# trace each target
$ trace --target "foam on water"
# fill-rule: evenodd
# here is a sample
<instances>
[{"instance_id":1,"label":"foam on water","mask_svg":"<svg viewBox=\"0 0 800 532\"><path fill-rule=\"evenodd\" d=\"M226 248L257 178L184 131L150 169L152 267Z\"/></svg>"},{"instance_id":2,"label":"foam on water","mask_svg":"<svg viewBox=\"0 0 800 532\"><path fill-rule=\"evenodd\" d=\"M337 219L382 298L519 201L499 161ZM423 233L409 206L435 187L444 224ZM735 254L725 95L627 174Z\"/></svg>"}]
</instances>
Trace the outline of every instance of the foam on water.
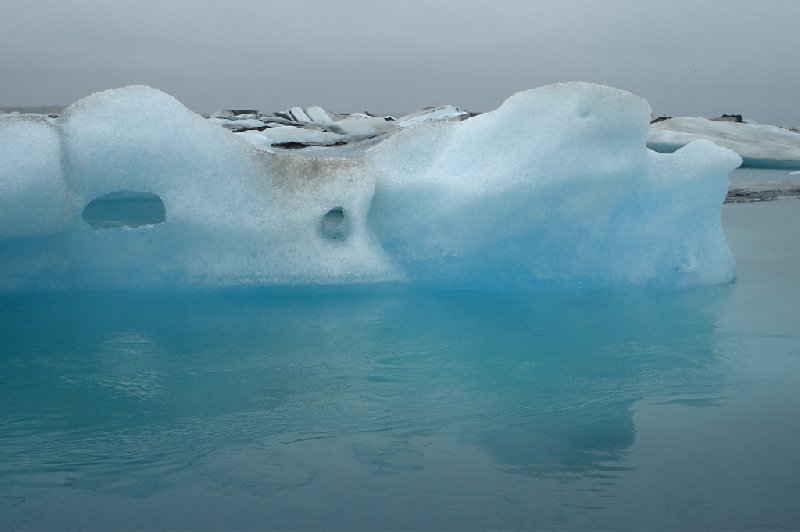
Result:
<instances>
[{"instance_id":1,"label":"foam on water","mask_svg":"<svg viewBox=\"0 0 800 532\"><path fill-rule=\"evenodd\" d=\"M728 184L727 174L741 162L736 154L707 142L695 142L673 154L656 154L645 148L650 109L644 100L624 91L582 82L533 89L513 96L497 110L463 122L418 124L407 128L358 157L308 157L293 153L276 154L259 150L243 138L190 111L172 97L150 87L136 86L96 93L72 105L55 121L6 115L0 121L0 289L368 283L394 281L451 286L527 286L541 284L604 286L725 282L733 277L733 262L719 223L720 209ZM129 222L113 219L108 198L147 197L163 207L164 216ZM98 224L85 217L99 203L106 209Z\"/></svg>"}]
</instances>

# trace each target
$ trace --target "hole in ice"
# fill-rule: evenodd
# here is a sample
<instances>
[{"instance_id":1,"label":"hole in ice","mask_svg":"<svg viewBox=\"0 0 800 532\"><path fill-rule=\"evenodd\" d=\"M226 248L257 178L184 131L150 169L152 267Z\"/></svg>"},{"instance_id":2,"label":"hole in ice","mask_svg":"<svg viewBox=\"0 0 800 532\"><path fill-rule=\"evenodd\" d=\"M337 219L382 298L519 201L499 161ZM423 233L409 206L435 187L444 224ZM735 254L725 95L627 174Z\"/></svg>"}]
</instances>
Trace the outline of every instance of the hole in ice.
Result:
<instances>
[{"instance_id":1,"label":"hole in ice","mask_svg":"<svg viewBox=\"0 0 800 532\"><path fill-rule=\"evenodd\" d=\"M327 238L335 240L345 240L349 233L349 225L345 210L341 207L335 207L327 212L323 218L320 227L322 235Z\"/></svg>"},{"instance_id":2,"label":"hole in ice","mask_svg":"<svg viewBox=\"0 0 800 532\"><path fill-rule=\"evenodd\" d=\"M166 212L164 204L160 197L150 192L138 192L126 190L122 190L100 196L89 202L83 210L82 217L94 230L117 228L133 228L158 224L164 222L166 218Z\"/></svg>"}]
</instances>

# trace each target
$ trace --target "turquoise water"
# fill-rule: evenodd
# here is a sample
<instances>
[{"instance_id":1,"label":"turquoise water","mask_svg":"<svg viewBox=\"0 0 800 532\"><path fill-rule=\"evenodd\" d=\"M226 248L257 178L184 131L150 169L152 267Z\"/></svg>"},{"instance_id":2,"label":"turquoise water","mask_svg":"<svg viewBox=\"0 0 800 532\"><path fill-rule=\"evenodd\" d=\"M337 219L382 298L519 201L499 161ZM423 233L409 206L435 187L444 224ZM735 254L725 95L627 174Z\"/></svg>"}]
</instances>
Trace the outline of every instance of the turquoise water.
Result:
<instances>
[{"instance_id":1,"label":"turquoise water","mask_svg":"<svg viewBox=\"0 0 800 532\"><path fill-rule=\"evenodd\" d=\"M474 292L382 288L295 289L201 293L86 292L0 296L0 529L82 528L324 528L328 529L511 528L796 528L800 526L800 301L800 238L800 200L758 204L726 205L723 212L727 238L737 260L737 282L724 286L661 290Z\"/></svg>"}]
</instances>

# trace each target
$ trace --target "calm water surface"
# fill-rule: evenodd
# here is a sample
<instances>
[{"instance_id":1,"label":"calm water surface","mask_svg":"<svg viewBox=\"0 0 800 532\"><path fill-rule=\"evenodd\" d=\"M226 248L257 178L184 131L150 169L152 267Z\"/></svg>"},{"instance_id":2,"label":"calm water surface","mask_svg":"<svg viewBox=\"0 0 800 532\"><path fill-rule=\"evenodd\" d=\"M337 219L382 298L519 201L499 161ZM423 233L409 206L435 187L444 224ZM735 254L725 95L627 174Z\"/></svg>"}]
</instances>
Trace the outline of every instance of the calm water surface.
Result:
<instances>
[{"instance_id":1,"label":"calm water surface","mask_svg":"<svg viewBox=\"0 0 800 532\"><path fill-rule=\"evenodd\" d=\"M348 529L489 528L800 528L800 275L800 200L786 200L762 204L729 205L723 210L726 233L737 260L738 280L730 285L672 290L485 292L372 289L296 289L197 294L94 292L0 296L0 529L83 528L344 528Z\"/></svg>"}]
</instances>

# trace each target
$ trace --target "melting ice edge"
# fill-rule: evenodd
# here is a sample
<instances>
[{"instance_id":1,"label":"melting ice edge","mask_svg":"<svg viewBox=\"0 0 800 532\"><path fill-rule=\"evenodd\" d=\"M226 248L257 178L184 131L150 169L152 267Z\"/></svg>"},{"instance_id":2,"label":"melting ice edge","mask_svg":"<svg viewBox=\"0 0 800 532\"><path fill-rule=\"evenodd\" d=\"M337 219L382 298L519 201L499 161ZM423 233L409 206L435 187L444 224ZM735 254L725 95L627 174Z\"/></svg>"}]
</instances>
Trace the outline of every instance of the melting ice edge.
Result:
<instances>
[{"instance_id":1,"label":"melting ice edge","mask_svg":"<svg viewBox=\"0 0 800 532\"><path fill-rule=\"evenodd\" d=\"M657 153L646 148L651 109L646 100L622 90L586 83L567 83L533 89L513 95L496 110L462 121L430 121L411 124L355 157L307 156L298 152L273 153L192 112L171 96L150 87L134 86L92 94L72 105L57 119L29 116L0 116L0 291L82 288L203 287L246 285L397 283L450 287L613 286L669 286L728 282L734 277L734 263L721 227L720 212L729 185L728 174L742 163L739 154L700 139L673 153ZM114 218L115 205L129 213Z\"/></svg>"}]
</instances>

